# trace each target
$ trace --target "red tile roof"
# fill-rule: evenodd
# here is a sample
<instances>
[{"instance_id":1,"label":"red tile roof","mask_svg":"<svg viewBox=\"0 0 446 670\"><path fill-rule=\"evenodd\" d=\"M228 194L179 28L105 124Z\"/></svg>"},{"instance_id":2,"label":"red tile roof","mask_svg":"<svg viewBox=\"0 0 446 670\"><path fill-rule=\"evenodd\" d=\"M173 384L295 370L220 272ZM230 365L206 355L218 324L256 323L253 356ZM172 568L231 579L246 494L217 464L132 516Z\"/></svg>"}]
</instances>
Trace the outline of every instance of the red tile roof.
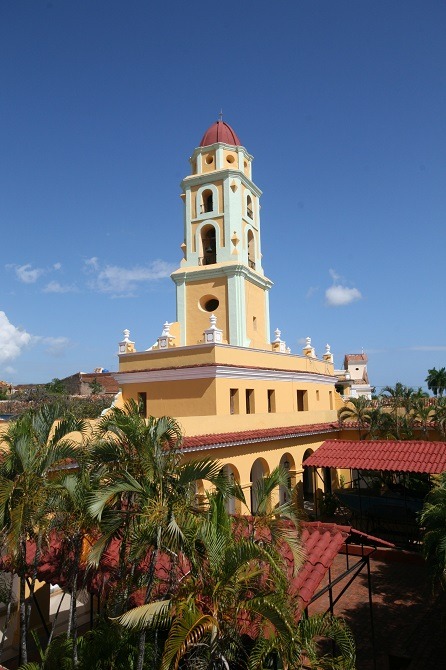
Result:
<instances>
[{"instance_id":1,"label":"red tile roof","mask_svg":"<svg viewBox=\"0 0 446 670\"><path fill-rule=\"evenodd\" d=\"M363 362L367 363L368 362L368 358L366 354L362 353L360 354L346 354L344 360L348 362Z\"/></svg>"},{"instance_id":2,"label":"red tile roof","mask_svg":"<svg viewBox=\"0 0 446 670\"><path fill-rule=\"evenodd\" d=\"M287 545L283 545L281 551L287 565L290 584L290 594L298 597L302 611L308 605L329 568L345 543L350 539L371 548L380 545L393 547L394 545L360 532L348 526L317 522L301 522L301 538L305 557L304 562L296 576L293 575L293 559L291 551ZM50 538L49 546L41 553L38 569L38 578L48 583L64 586L68 581L65 567L66 557L61 541L55 533ZM100 593L103 589L112 587L117 575L116 569L119 551L119 541L113 540L107 551L103 554L97 572L91 575L87 581L87 588L90 593ZM171 566L170 559L167 555L161 552L158 557L155 570L159 582L160 595L163 590L163 586L169 582ZM190 571L186 560L181 559L176 567L180 579ZM27 564L32 566L35 556L35 543L29 542L27 546ZM8 559L4 557L0 561L0 569L8 571L10 568ZM150 552L139 565L138 570L147 570ZM139 594L134 593L134 604L141 604L138 600ZM263 535L269 532L262 528L259 532ZM83 570L85 566L82 563L79 569Z\"/></svg>"},{"instance_id":3,"label":"red tile roof","mask_svg":"<svg viewBox=\"0 0 446 670\"><path fill-rule=\"evenodd\" d=\"M434 442L414 440L410 441L374 440L355 441L337 440L326 440L303 464L307 466L341 468L350 468L381 471L426 473L431 474L438 474L446 470L446 442Z\"/></svg>"},{"instance_id":4,"label":"red tile roof","mask_svg":"<svg viewBox=\"0 0 446 670\"><path fill-rule=\"evenodd\" d=\"M306 607L315 593L324 576L332 564L334 559L349 536L350 528L331 524L325 524L317 522L309 523L301 522L302 541L306 555L305 561L296 578L292 583L291 589L293 594L298 594L302 604L302 610Z\"/></svg>"},{"instance_id":5,"label":"red tile roof","mask_svg":"<svg viewBox=\"0 0 446 670\"><path fill-rule=\"evenodd\" d=\"M119 385L114 378L112 373L79 373L82 382L87 383L92 383L95 379L103 388L104 392L108 393L112 393L116 394L119 390Z\"/></svg>"},{"instance_id":6,"label":"red tile roof","mask_svg":"<svg viewBox=\"0 0 446 670\"><path fill-rule=\"evenodd\" d=\"M234 445L284 439L314 434L320 434L338 431L340 426L336 423L323 423L297 426L257 429L249 431L243 431L227 433L201 435L185 437L182 444L183 449L193 450L208 447L213 448Z\"/></svg>"}]
</instances>

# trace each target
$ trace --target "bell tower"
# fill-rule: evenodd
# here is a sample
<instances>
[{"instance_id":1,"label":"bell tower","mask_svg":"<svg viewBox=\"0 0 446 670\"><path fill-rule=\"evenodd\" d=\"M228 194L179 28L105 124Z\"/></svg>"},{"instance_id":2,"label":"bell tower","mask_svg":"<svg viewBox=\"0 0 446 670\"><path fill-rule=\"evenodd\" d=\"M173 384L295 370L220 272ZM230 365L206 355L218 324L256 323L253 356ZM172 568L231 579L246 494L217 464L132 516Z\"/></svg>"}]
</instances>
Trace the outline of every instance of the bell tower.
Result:
<instances>
[{"instance_id":1,"label":"bell tower","mask_svg":"<svg viewBox=\"0 0 446 670\"><path fill-rule=\"evenodd\" d=\"M223 341L231 345L271 350L268 293L273 283L264 275L261 263L260 224L260 190L252 180L251 174L253 157L248 153L231 127L221 119L210 126L190 159L191 173L181 183L184 206L184 240L181 246L184 257L179 268L171 275L176 287L177 320L180 325L180 344L184 346L197 344L203 341L203 333L209 326L209 318L213 313L223 334Z\"/></svg>"}]
</instances>

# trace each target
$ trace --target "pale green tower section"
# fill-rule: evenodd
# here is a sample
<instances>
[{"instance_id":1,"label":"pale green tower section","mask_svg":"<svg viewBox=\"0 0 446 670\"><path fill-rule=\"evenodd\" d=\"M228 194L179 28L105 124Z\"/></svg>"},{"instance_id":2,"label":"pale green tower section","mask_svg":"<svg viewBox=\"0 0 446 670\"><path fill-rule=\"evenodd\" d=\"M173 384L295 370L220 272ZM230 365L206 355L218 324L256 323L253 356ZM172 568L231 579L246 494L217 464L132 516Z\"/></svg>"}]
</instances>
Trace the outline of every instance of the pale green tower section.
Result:
<instances>
[{"instance_id":1,"label":"pale green tower section","mask_svg":"<svg viewBox=\"0 0 446 670\"><path fill-rule=\"evenodd\" d=\"M209 323L209 316L214 313L223 332L224 340L231 345L271 350L268 296L272 283L263 273L260 234L260 189L253 183L251 174L253 157L247 152L230 126L220 119L209 128L190 160L192 173L182 181L182 197L184 204L184 241L182 247L184 257L179 268L171 276L176 285L177 320L180 324L180 337L182 346L198 343Z\"/></svg>"}]
</instances>

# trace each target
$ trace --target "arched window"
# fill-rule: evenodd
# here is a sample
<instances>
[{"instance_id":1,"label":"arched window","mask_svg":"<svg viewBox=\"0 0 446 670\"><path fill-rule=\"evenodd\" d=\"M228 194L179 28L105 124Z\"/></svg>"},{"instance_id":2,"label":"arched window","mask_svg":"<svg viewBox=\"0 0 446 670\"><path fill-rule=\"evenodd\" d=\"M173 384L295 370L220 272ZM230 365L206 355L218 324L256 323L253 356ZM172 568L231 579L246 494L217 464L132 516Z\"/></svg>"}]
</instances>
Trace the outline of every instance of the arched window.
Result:
<instances>
[{"instance_id":1,"label":"arched window","mask_svg":"<svg viewBox=\"0 0 446 670\"><path fill-rule=\"evenodd\" d=\"M200 264L205 265L216 264L216 232L214 226L207 226L202 229L201 234L201 239L202 253L200 259Z\"/></svg>"},{"instance_id":2,"label":"arched window","mask_svg":"<svg viewBox=\"0 0 446 670\"><path fill-rule=\"evenodd\" d=\"M211 189L207 189L202 192L201 197L201 209L200 213L202 214L204 213L213 212L214 210L213 193Z\"/></svg>"},{"instance_id":3,"label":"arched window","mask_svg":"<svg viewBox=\"0 0 446 670\"><path fill-rule=\"evenodd\" d=\"M246 205L246 210L247 216L251 219L253 219L253 210L252 199L250 195L247 196Z\"/></svg>"},{"instance_id":4,"label":"arched window","mask_svg":"<svg viewBox=\"0 0 446 670\"><path fill-rule=\"evenodd\" d=\"M255 243L254 236L253 232L249 229L247 237L248 259L248 264L250 268L255 269Z\"/></svg>"}]
</instances>

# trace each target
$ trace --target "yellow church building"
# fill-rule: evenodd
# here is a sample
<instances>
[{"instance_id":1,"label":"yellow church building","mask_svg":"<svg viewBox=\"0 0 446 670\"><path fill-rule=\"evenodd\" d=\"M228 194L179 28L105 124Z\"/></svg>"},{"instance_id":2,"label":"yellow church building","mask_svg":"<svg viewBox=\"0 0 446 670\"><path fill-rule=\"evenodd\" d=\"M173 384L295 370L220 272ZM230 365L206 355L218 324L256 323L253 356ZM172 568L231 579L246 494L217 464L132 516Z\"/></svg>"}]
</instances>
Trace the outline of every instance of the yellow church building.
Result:
<instances>
[{"instance_id":1,"label":"yellow church building","mask_svg":"<svg viewBox=\"0 0 446 670\"><path fill-rule=\"evenodd\" d=\"M146 415L175 417L183 429L185 458L210 456L221 461L226 472L240 482L248 501L251 484L280 464L290 471L290 484L296 485L303 496L312 497L315 478L309 469L303 470L302 463L323 441L338 436L337 411L343 401L336 392L333 359L329 345L321 359L317 358L309 337L301 355L292 354L277 329L270 339L269 294L273 282L265 276L262 265L260 215L261 192L252 179L252 158L230 125L219 119L207 130L190 160L191 170L181 183L184 214L183 260L172 275L176 288L176 322L166 322L156 344L147 350L138 351L127 329L119 346L119 370L114 376L121 388L123 400L135 399ZM332 486L328 469L325 475L325 488Z\"/></svg>"}]
</instances>

